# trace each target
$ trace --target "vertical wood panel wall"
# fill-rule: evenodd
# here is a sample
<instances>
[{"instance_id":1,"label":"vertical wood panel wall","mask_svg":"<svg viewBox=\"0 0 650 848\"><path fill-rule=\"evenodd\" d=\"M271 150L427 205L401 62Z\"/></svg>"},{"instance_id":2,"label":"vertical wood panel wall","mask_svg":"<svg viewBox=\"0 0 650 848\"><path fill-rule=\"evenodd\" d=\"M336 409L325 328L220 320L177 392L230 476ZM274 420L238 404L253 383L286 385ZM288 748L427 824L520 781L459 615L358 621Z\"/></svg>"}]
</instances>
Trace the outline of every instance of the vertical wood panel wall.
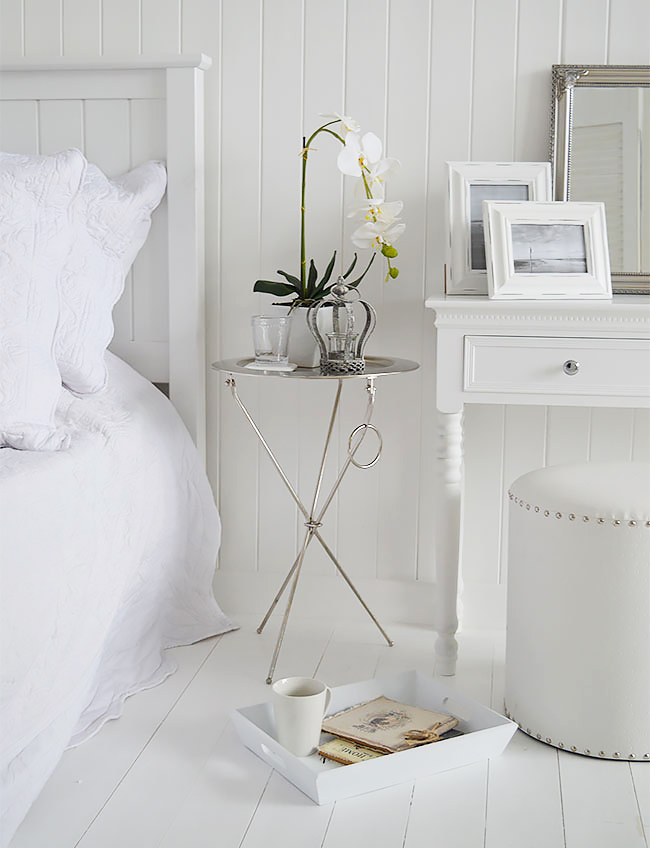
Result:
<instances>
[{"instance_id":1,"label":"vertical wood panel wall","mask_svg":"<svg viewBox=\"0 0 650 848\"><path fill-rule=\"evenodd\" d=\"M3 59L205 51L215 62L206 76L206 225L208 357L213 360L250 351L250 315L268 309L271 297L252 293L252 281L279 268L297 271L299 243L299 154L302 136L318 126L320 112L344 111L385 139L388 154L402 160L402 170L389 186L389 198L404 199L407 230L400 243L400 279L385 285L379 263L363 284L363 294L375 304L380 322L369 352L411 357L423 362L420 372L379 382L376 421L386 438L383 461L368 472L352 470L331 510L325 533L353 578L421 580L423 592L435 577L432 525L436 507L431 482L434 460L432 320L422 307L425 297L443 291L444 160L542 160L547 159L551 63L649 63L650 4L645 0L372 0L21 0L0 0L0 49ZM466 414L466 510L464 518L464 579L468 592L499 593L504 582L502 493L515 476L547 462L649 456L647 411L514 407L470 407ZM301 527L292 504L216 375L212 375L208 403L209 465L223 520L221 575L250 575L249 592L255 598L257 577L283 572L294 557ZM299 489L309 488L318 467L314 443L325 434L332 387L241 378L240 391ZM343 212L348 190L335 167L335 140L321 137L308 167L308 251L322 268L335 248L347 261L353 255ZM335 446L343 458L348 432L359 422L364 402L362 386L347 385ZM316 575L332 574L328 560L314 547L308 569ZM146 114L131 117L146 124Z\"/></svg>"}]
</instances>

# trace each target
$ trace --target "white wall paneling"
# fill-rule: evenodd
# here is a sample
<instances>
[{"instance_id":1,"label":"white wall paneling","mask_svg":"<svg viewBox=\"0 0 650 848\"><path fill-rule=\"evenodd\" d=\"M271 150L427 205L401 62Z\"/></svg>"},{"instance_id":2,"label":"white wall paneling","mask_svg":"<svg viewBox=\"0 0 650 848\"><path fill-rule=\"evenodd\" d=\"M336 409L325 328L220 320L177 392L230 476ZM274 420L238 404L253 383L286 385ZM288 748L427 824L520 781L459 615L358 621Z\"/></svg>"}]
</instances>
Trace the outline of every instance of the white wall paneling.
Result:
<instances>
[{"instance_id":1,"label":"white wall paneling","mask_svg":"<svg viewBox=\"0 0 650 848\"><path fill-rule=\"evenodd\" d=\"M391 148L386 133L389 117L387 105L388 77L395 55L389 50L389 0L349 0L342 8L345 31L344 75L345 87L340 105L313 105L314 118L318 112L342 111L355 117L364 130L372 130L384 140L390 156ZM343 566L352 578L376 576L379 551L378 543L380 491L386 488L385 467L382 462L365 471L352 468L338 494L338 543L336 552ZM362 296L373 302L377 310L378 329L368 343L367 353L375 353L385 330L383 276L381 263L376 261L362 285ZM347 397L341 408L340 423L339 462L343 461L346 452L348 435L361 421L365 402L362 386L345 386ZM394 388L388 379L377 382L377 407L372 421L377 426L384 427L386 402ZM353 222L346 220L341 252L349 261L353 251L349 238ZM315 232L312 241L312 250L326 254L331 250ZM337 148L326 154L323 142L323 160L327 154L331 174L336 172L335 158L338 152ZM343 201L345 208L351 199L352 180L343 183ZM367 79L371 68L372 85L359 85L363 78ZM318 196L312 195L311 205L318 204ZM397 198L396 189L391 187L392 196ZM364 254L360 255L360 263L364 261Z\"/></svg>"},{"instance_id":2,"label":"white wall paneling","mask_svg":"<svg viewBox=\"0 0 650 848\"><path fill-rule=\"evenodd\" d=\"M63 0L61 7L62 20L61 33L62 55L69 57L95 55L102 50L102 31L101 20L102 0Z\"/></svg>"},{"instance_id":3,"label":"white wall paneling","mask_svg":"<svg viewBox=\"0 0 650 848\"><path fill-rule=\"evenodd\" d=\"M181 0L138 0L140 6L141 24L141 52L146 55L165 55L182 52L181 39Z\"/></svg>"},{"instance_id":4,"label":"white wall paneling","mask_svg":"<svg viewBox=\"0 0 650 848\"><path fill-rule=\"evenodd\" d=\"M23 20L23 31L22 35L25 55L31 58L50 58L62 55L63 39L63 9L62 0L23 0L22 16ZM91 31L88 35L90 40L95 34Z\"/></svg>"},{"instance_id":5,"label":"white wall paneling","mask_svg":"<svg viewBox=\"0 0 650 848\"><path fill-rule=\"evenodd\" d=\"M344 0L334 0L327 5L315 0L305 0L303 17L304 39L301 54L305 56L302 89L302 119L294 131L299 138L305 132L310 134L324 121L319 115L345 103L347 24ZM322 135L316 145L319 149L309 159L306 227L307 251L313 255L318 268L322 271L334 250L338 251L339 269L342 264L342 178L332 170L331 162L337 151L337 141ZM299 388L298 415L294 418L297 441L297 481L300 492L312 492L318 473L320 454L314 450L315 439L322 443L325 437L334 394L334 387L308 384ZM287 150L294 187L290 198L291 220L296 222L287 234L288 260L292 268L298 269L299 250L297 222L299 173L291 159L291 151ZM311 545L308 574L330 575L334 572L332 564L320 545ZM324 537L336 551L338 544L338 522L339 498L338 494L328 511ZM332 459L339 456L339 435L343 436L340 424L334 431L331 452ZM333 461L327 468L323 486L330 489L335 480L335 469ZM297 540L302 541L303 521L298 521ZM264 266L272 272L279 267L290 270L287 266L272 264ZM353 393L349 385L345 390L347 406ZM347 247L344 258L350 260L352 255ZM323 32L328 32L329 38L323 38ZM295 140L289 147L295 149Z\"/></svg>"},{"instance_id":6,"label":"white wall paneling","mask_svg":"<svg viewBox=\"0 0 650 848\"><path fill-rule=\"evenodd\" d=\"M299 276L299 246L300 150L302 146L302 58L304 25L301 0L284 0L279 3L263 3L260 7L261 60L259 77L261 81L259 155L259 207L252 211L259 216L259 255L253 258L259 263L253 277L240 280L243 287L250 288L257 276L275 279L277 267ZM294 511L289 495L262 448L258 445L258 568L279 572L288 571L295 557L297 544ZM286 385L277 380L244 379L240 381L242 391L259 393L258 423L293 483L297 484L300 442L297 424L299 412L299 387L294 383ZM250 321L248 315L237 344L239 350L250 350ZM273 297L256 295L255 311L268 313ZM314 436L320 436L318 420L306 424ZM333 148L326 137L317 146L321 149ZM298 524L301 544L305 529L301 519ZM284 120L278 120L278 104L282 104ZM235 410L238 422L243 421L240 411Z\"/></svg>"},{"instance_id":7,"label":"white wall paneling","mask_svg":"<svg viewBox=\"0 0 650 848\"><path fill-rule=\"evenodd\" d=\"M103 56L136 55L142 51L142 11L140 2L134 2L134 0L101 0L101 47Z\"/></svg>"},{"instance_id":8,"label":"white wall paneling","mask_svg":"<svg viewBox=\"0 0 650 848\"><path fill-rule=\"evenodd\" d=\"M24 54L24 0L5 0L0 8L0 53L7 61L19 58Z\"/></svg>"},{"instance_id":9,"label":"white wall paneling","mask_svg":"<svg viewBox=\"0 0 650 848\"><path fill-rule=\"evenodd\" d=\"M220 89L220 181L221 203L212 222L207 222L208 230L218 228L220 249L212 285L219 285L218 311L208 315L208 333L220 337L220 356L234 355L246 348L250 334L250 316L259 310L261 304L252 292L252 284L259 272L260 229L261 51L261 17L259 3L247 4L246 15L237 0L225 0L222 4L220 39L221 70ZM223 380L215 375L214 391L221 387L220 445L211 444L218 452L219 502L224 530L220 559L221 569L249 572L258 569L258 451L254 434L246 430L244 421L223 385ZM259 411L257 381L250 378L242 388L242 395L254 419ZM204 2L197 14L202 14L208 4ZM207 149L209 157L212 142L208 138Z\"/></svg>"},{"instance_id":10,"label":"white wall paneling","mask_svg":"<svg viewBox=\"0 0 650 848\"><path fill-rule=\"evenodd\" d=\"M270 309L271 297L252 293L253 280L298 268L301 136L317 127L321 112L344 111L384 138L388 154L402 159L402 171L389 185L388 196L405 201L406 233L398 244L400 279L385 285L379 261L361 288L378 309L379 325L368 350L421 360L420 372L379 382L375 422L386 438L383 461L370 471L351 470L328 516L325 534L353 578L375 587L373 598L396 615L417 617L427 606L435 573L432 519L436 509L432 470L435 459L432 318L423 308L424 298L443 291L445 160L546 160L552 63L650 63L648 0L331 0L0 0L0 55L4 61L41 58L203 52L215 60L206 77L206 178L207 360L250 352L250 315ZM648 412L559 408L471 407L467 410L464 536L464 577L469 625L478 620L481 600L491 610L502 611L504 568L503 491L515 476L541 464L614 456L649 456ZM291 501L216 373L208 374L208 460L224 524L218 587L242 608L264 609L268 594L290 563L303 530ZM78 94L85 106L64 101L40 111L24 97L3 110L0 135L3 147L28 150L81 142L114 173L139 158L138 143L154 150L163 117L151 94L126 108L117 91L110 111L94 107L92 89ZM327 386L283 385L250 377L239 380L241 394L301 492L313 484L332 397ZM307 207L308 252L322 269L336 248L342 263L351 259L350 224L342 218L348 190L335 167L336 141L321 136L309 161ZM149 294L137 291L138 263L118 311L123 332L157 341L167 318ZM304 573L303 602L308 607L307 586L335 600L338 587L324 553L313 547ZM343 458L348 432L359 422L365 400L360 386L347 385L333 454ZM15 130L12 114L30 119L34 131ZM159 233L152 232L152 252L159 248ZM117 128L107 144L106 122Z\"/></svg>"}]
</instances>

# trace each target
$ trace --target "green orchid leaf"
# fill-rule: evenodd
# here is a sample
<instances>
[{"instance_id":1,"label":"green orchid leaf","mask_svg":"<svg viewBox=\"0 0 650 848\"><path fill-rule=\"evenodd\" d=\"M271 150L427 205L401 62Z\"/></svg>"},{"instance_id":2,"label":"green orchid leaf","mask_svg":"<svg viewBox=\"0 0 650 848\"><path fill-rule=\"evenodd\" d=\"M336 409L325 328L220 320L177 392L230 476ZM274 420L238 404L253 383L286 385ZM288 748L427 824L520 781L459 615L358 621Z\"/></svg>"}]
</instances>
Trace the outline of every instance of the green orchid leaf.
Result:
<instances>
[{"instance_id":1,"label":"green orchid leaf","mask_svg":"<svg viewBox=\"0 0 650 848\"><path fill-rule=\"evenodd\" d=\"M347 270L343 275L343 276L346 280L349 275L350 275L356 264L358 257L357 253L354 253L354 258L351 264Z\"/></svg>"},{"instance_id":2,"label":"green orchid leaf","mask_svg":"<svg viewBox=\"0 0 650 848\"><path fill-rule=\"evenodd\" d=\"M296 293L295 287L286 283L275 281L261 280L257 280L254 285L253 291L271 294L282 297Z\"/></svg>"},{"instance_id":3,"label":"green orchid leaf","mask_svg":"<svg viewBox=\"0 0 650 848\"><path fill-rule=\"evenodd\" d=\"M288 314L290 314L295 308L301 304L299 298L295 298L294 300L290 301L273 301L271 305L278 306L289 307L289 311Z\"/></svg>"},{"instance_id":4,"label":"green orchid leaf","mask_svg":"<svg viewBox=\"0 0 650 848\"><path fill-rule=\"evenodd\" d=\"M327 267L322 279L312 294L312 298L317 298L322 295L325 287L329 281L334 267L336 256L336 250L334 253Z\"/></svg>"},{"instance_id":5,"label":"green orchid leaf","mask_svg":"<svg viewBox=\"0 0 650 848\"><path fill-rule=\"evenodd\" d=\"M347 284L351 287L357 287L363 279L367 273L371 266L375 258L376 254L373 254L369 262L364 271L357 279L352 282Z\"/></svg>"},{"instance_id":6,"label":"green orchid leaf","mask_svg":"<svg viewBox=\"0 0 650 848\"><path fill-rule=\"evenodd\" d=\"M317 280L318 274L316 267L312 258L310 262L307 282L307 286L306 290L309 297L312 297L313 292Z\"/></svg>"},{"instance_id":7,"label":"green orchid leaf","mask_svg":"<svg viewBox=\"0 0 650 848\"><path fill-rule=\"evenodd\" d=\"M284 277L288 282L292 284L293 290L300 294L301 292L301 283L300 279L288 273L278 269L277 273Z\"/></svg>"},{"instance_id":8,"label":"green orchid leaf","mask_svg":"<svg viewBox=\"0 0 650 848\"><path fill-rule=\"evenodd\" d=\"M329 280L331 276L334 267L336 256L336 250L335 250L331 259L328 265L321 281L322 285L326 284Z\"/></svg>"}]
</instances>

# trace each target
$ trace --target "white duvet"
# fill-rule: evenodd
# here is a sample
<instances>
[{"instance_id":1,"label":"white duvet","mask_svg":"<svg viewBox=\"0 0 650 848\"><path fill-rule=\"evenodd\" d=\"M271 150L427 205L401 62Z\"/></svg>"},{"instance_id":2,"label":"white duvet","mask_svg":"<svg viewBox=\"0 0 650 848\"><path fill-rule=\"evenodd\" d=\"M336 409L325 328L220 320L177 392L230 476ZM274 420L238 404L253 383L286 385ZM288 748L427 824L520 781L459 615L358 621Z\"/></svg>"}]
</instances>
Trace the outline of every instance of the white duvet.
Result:
<instances>
[{"instance_id":1,"label":"white duvet","mask_svg":"<svg viewBox=\"0 0 650 848\"><path fill-rule=\"evenodd\" d=\"M233 629L234 625L221 611L212 596L211 583L220 537L219 518L205 474L190 438L175 410L159 391L119 359L107 353L109 380L106 390L80 400L62 390L56 420L73 430L70 449L53 453L0 449L0 780L2 844L6 844L66 748L79 743L98 730L105 721L119 715L126 696L159 683L175 669L163 650Z\"/></svg>"}]
</instances>

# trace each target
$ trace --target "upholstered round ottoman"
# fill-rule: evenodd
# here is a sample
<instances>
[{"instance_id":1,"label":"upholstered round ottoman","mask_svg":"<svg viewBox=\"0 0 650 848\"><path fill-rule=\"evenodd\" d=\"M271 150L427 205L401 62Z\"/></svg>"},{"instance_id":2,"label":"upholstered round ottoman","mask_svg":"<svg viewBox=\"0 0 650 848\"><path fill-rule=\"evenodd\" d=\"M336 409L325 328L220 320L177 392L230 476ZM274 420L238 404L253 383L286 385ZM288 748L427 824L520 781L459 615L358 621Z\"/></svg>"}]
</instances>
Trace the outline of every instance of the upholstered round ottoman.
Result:
<instances>
[{"instance_id":1,"label":"upholstered round ottoman","mask_svg":"<svg viewBox=\"0 0 650 848\"><path fill-rule=\"evenodd\" d=\"M592 463L547 467L521 476L510 488L505 708L507 713L528 735L559 748L595 758L650 761L650 464L638 462Z\"/></svg>"}]
</instances>

